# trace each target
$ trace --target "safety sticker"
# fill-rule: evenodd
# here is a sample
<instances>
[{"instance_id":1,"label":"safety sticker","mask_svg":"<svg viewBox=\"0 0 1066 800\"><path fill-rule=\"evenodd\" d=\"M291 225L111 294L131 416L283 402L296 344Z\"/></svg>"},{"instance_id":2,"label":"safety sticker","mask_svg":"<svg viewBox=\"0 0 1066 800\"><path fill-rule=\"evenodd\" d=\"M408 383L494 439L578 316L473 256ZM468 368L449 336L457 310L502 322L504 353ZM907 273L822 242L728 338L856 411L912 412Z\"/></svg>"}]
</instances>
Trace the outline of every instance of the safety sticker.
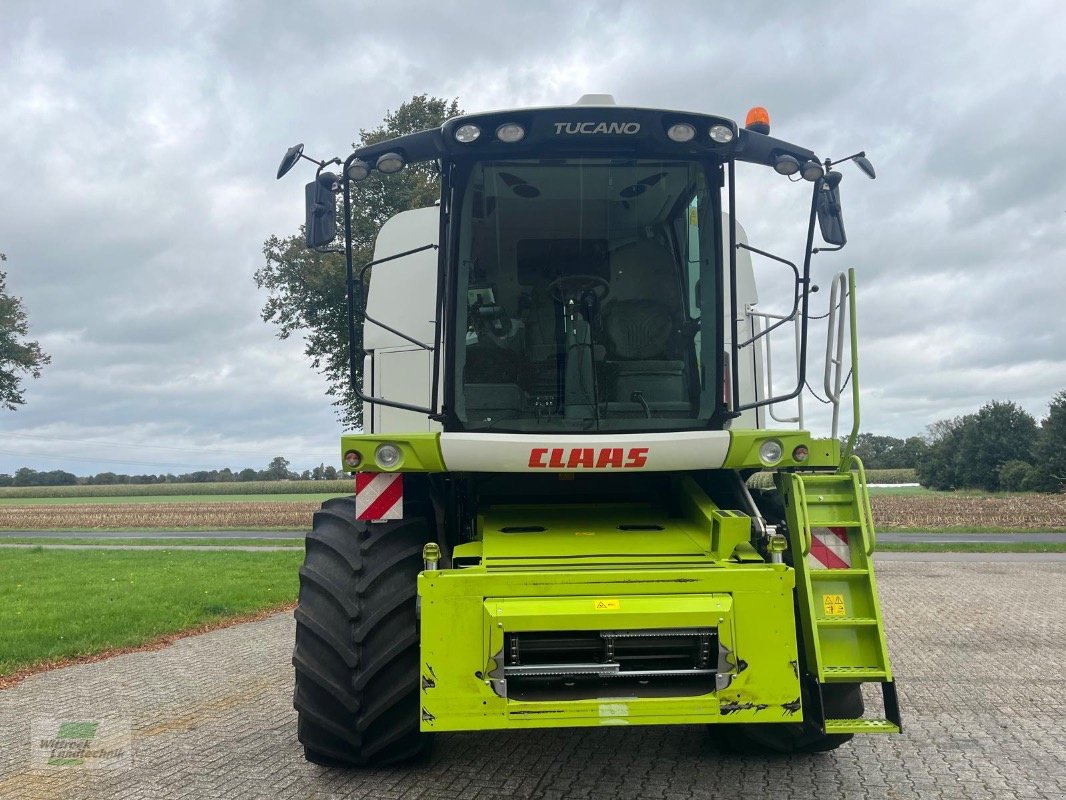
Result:
<instances>
[{"instance_id":1,"label":"safety sticker","mask_svg":"<svg viewBox=\"0 0 1066 800\"><path fill-rule=\"evenodd\" d=\"M844 596L840 594L823 594L822 597L824 615L828 617L841 617L846 615L846 610Z\"/></svg>"},{"instance_id":2,"label":"safety sticker","mask_svg":"<svg viewBox=\"0 0 1066 800\"><path fill-rule=\"evenodd\" d=\"M372 521L395 520L403 518L403 491L402 474L359 472L355 476L356 516L359 520Z\"/></svg>"},{"instance_id":3,"label":"safety sticker","mask_svg":"<svg viewBox=\"0 0 1066 800\"><path fill-rule=\"evenodd\" d=\"M812 536L808 564L813 569L847 569L851 567L851 551L848 539L848 533L846 529L838 527L827 527L825 528L812 528L811 532Z\"/></svg>"},{"instance_id":4,"label":"safety sticker","mask_svg":"<svg viewBox=\"0 0 1066 800\"><path fill-rule=\"evenodd\" d=\"M594 609L598 611L615 610L620 610L620 599L596 599L594 602Z\"/></svg>"}]
</instances>

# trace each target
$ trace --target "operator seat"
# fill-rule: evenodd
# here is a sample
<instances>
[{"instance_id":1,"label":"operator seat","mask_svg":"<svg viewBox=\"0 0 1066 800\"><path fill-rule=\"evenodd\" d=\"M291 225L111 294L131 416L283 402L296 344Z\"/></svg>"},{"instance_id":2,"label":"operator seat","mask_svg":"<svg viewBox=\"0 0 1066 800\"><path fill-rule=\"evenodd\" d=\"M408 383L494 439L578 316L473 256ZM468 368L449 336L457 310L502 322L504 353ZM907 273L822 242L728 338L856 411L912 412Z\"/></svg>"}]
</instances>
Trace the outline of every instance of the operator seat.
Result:
<instances>
[{"instance_id":1,"label":"operator seat","mask_svg":"<svg viewBox=\"0 0 1066 800\"><path fill-rule=\"evenodd\" d=\"M608 401L629 403L638 391L648 404L687 402L684 363L679 357L674 335L683 308L674 256L667 248L655 241L648 239L621 246L611 256L611 293L603 312L603 327L607 348L607 360L604 367Z\"/></svg>"}]
</instances>

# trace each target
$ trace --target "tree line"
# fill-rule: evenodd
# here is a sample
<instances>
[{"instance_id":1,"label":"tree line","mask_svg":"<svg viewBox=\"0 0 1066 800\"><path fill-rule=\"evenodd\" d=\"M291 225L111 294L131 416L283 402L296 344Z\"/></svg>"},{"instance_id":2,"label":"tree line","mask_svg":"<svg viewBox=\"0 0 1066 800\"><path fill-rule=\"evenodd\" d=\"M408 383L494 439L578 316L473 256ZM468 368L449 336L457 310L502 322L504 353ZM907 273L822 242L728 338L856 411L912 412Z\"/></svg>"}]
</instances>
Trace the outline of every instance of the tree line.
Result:
<instances>
[{"instance_id":1,"label":"tree line","mask_svg":"<svg viewBox=\"0 0 1066 800\"><path fill-rule=\"evenodd\" d=\"M321 464L310 470L296 472L289 469L290 462L282 456L273 459L265 469L258 470L249 467L237 471L227 468L215 470L202 470L179 474L145 474L135 475L103 472L87 476L77 476L64 470L40 471L24 467L17 470L13 475L0 473L0 487L83 485L117 485L181 483L235 482L295 480L333 480L344 476L334 466Z\"/></svg>"}]
</instances>

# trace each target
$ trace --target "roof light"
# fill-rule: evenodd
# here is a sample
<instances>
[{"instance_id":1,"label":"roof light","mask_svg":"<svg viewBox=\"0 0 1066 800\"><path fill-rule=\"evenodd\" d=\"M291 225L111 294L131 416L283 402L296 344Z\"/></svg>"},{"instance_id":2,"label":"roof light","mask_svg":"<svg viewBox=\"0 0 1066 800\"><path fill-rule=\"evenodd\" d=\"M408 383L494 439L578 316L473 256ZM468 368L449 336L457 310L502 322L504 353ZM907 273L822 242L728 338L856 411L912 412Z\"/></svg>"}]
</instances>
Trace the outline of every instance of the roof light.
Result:
<instances>
[{"instance_id":1,"label":"roof light","mask_svg":"<svg viewBox=\"0 0 1066 800\"><path fill-rule=\"evenodd\" d=\"M350 180L355 181L362 181L370 175L371 165L361 159L355 159L347 169L347 175Z\"/></svg>"},{"instance_id":2,"label":"roof light","mask_svg":"<svg viewBox=\"0 0 1066 800\"><path fill-rule=\"evenodd\" d=\"M710 138L716 142L721 144L730 143L734 138L734 134L733 129L729 126L721 124L716 124L711 127L709 133Z\"/></svg>"},{"instance_id":3,"label":"roof light","mask_svg":"<svg viewBox=\"0 0 1066 800\"><path fill-rule=\"evenodd\" d=\"M790 176L800 171L800 163L794 156L783 154L776 157L774 164L774 170L783 175Z\"/></svg>"},{"instance_id":4,"label":"roof light","mask_svg":"<svg viewBox=\"0 0 1066 800\"><path fill-rule=\"evenodd\" d=\"M399 154L394 152L390 152L384 154L377 159L376 166L379 171L385 174L392 174L400 171L404 166L403 157Z\"/></svg>"},{"instance_id":5,"label":"roof light","mask_svg":"<svg viewBox=\"0 0 1066 800\"><path fill-rule=\"evenodd\" d=\"M696 136L696 130L694 126L688 123L677 123L668 128L667 135L672 141L680 143L691 141Z\"/></svg>"},{"instance_id":6,"label":"roof light","mask_svg":"<svg viewBox=\"0 0 1066 800\"><path fill-rule=\"evenodd\" d=\"M471 143L477 140L481 134L481 130L477 125L471 124L464 124L456 129L454 133L454 138L459 142L464 144Z\"/></svg>"},{"instance_id":7,"label":"roof light","mask_svg":"<svg viewBox=\"0 0 1066 800\"><path fill-rule=\"evenodd\" d=\"M525 129L520 125L516 123L506 123L499 126L496 131L496 136L498 140L506 143L514 143L523 139L525 135Z\"/></svg>"},{"instance_id":8,"label":"roof light","mask_svg":"<svg viewBox=\"0 0 1066 800\"><path fill-rule=\"evenodd\" d=\"M761 134L768 135L770 131L770 117L765 107L757 106L750 109L746 115L745 124L745 129Z\"/></svg>"},{"instance_id":9,"label":"roof light","mask_svg":"<svg viewBox=\"0 0 1066 800\"><path fill-rule=\"evenodd\" d=\"M803 164L801 174L804 179L813 182L824 176L824 168L817 161L809 160Z\"/></svg>"}]
</instances>

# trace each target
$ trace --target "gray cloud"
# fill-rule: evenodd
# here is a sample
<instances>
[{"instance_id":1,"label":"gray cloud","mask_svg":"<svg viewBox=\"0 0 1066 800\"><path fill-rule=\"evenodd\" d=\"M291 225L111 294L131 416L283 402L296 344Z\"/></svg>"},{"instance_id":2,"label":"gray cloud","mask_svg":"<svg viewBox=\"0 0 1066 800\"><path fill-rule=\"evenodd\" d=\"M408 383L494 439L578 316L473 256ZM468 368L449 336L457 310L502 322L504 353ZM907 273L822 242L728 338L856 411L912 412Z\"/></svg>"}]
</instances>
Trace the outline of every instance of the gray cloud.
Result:
<instances>
[{"instance_id":1,"label":"gray cloud","mask_svg":"<svg viewBox=\"0 0 1066 800\"><path fill-rule=\"evenodd\" d=\"M612 91L621 103L711 111L741 118L751 104L770 108L776 133L837 157L865 148L880 170L875 184L848 167L843 188L850 245L843 253L816 258L816 281L825 285L836 270L854 265L860 282L865 430L907 435L942 417L971 411L993 397L1016 400L1039 416L1053 393L1066 386L1066 323L1059 307L1066 294L1066 167L1056 155L1066 112L1062 99L1064 18L1050 1L1004 8L990 3L817 4L802 19L767 1L726 8L688 1L664 7L632 2L481 3L305 4L298 14L279 4L244 5L222 0L208 5L7 3L0 46L0 138L6 143L0 173L0 249L8 254L9 284L29 308L32 331L55 359L41 379L28 385L26 408L0 417L0 468L78 466L77 473L115 465L115 459L208 466L260 463L284 452L302 467L334 458L338 432L323 382L306 364L299 341L279 342L257 315L264 299L251 282L267 235L294 231L301 218L299 181L272 181L280 152L299 139L316 155L344 154L359 132L416 92L458 97L467 110L571 102L586 91ZM765 173L750 176L739 202L753 244L798 258L808 195ZM79 444L83 439L152 446L139 449Z\"/></svg>"}]
</instances>

